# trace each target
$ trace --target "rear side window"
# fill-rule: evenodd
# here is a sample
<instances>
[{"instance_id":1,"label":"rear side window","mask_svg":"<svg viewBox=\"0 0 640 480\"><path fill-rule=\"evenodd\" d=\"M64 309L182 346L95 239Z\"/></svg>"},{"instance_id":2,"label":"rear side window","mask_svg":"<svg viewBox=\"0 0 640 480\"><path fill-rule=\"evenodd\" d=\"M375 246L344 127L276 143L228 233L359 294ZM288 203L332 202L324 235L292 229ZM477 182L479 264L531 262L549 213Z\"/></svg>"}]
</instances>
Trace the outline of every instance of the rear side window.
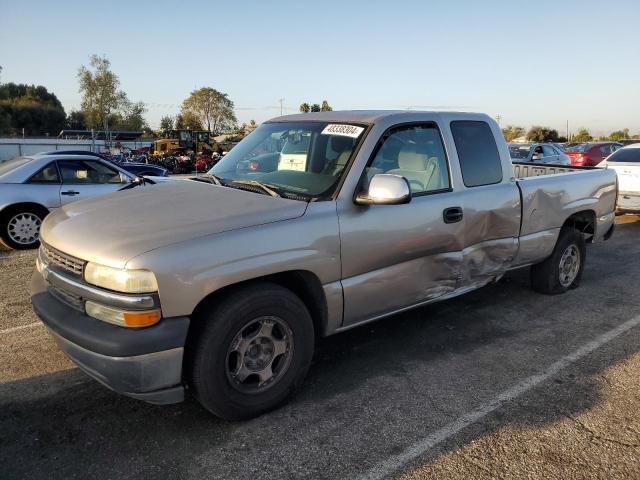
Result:
<instances>
[{"instance_id":1,"label":"rear side window","mask_svg":"<svg viewBox=\"0 0 640 480\"><path fill-rule=\"evenodd\" d=\"M41 183L60 184L60 179L59 174L55 162L51 162L35 174L29 179L29 183Z\"/></svg>"},{"instance_id":2,"label":"rear side window","mask_svg":"<svg viewBox=\"0 0 640 480\"><path fill-rule=\"evenodd\" d=\"M502 181L502 165L494 136L488 124L482 121L454 121L450 124L460 164L464 183L467 187L495 184Z\"/></svg>"}]
</instances>

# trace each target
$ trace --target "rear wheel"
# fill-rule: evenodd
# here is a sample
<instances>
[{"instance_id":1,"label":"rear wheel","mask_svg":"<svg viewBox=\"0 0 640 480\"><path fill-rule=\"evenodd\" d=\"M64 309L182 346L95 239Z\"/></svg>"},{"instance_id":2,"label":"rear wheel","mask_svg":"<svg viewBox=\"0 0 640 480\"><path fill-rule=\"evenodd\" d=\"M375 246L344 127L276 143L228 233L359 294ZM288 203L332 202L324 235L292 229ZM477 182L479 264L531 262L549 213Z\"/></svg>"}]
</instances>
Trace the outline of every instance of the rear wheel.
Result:
<instances>
[{"instance_id":1,"label":"rear wheel","mask_svg":"<svg viewBox=\"0 0 640 480\"><path fill-rule=\"evenodd\" d=\"M531 278L533 290L547 294L559 294L578 286L582 276L586 259L586 250L584 237L579 231L571 227L563 227L551 256L545 260L531 267Z\"/></svg>"},{"instance_id":2,"label":"rear wheel","mask_svg":"<svg viewBox=\"0 0 640 480\"><path fill-rule=\"evenodd\" d=\"M3 212L0 216L0 236L4 244L9 247L15 249L26 249L37 248L39 245L39 237L40 227L46 213L44 209L40 209L29 206L24 207L12 207Z\"/></svg>"},{"instance_id":3,"label":"rear wheel","mask_svg":"<svg viewBox=\"0 0 640 480\"><path fill-rule=\"evenodd\" d=\"M314 337L313 323L305 306L297 296L287 289L271 283L261 283L252 285L231 294L209 311L201 315L190 335L188 346L190 367L189 383L196 397L204 407L220 417L230 420L251 418L276 407L289 397L302 382L308 370L313 353Z\"/></svg>"}]
</instances>

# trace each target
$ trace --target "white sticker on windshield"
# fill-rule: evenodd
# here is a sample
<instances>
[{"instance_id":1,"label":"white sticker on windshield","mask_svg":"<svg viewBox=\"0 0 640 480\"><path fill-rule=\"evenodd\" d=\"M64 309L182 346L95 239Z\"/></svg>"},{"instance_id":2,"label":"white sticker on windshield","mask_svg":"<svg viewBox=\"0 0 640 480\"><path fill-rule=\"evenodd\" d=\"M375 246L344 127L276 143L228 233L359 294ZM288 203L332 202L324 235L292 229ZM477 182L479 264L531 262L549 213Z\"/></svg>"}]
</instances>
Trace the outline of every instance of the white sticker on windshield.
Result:
<instances>
[{"instance_id":1,"label":"white sticker on windshield","mask_svg":"<svg viewBox=\"0 0 640 480\"><path fill-rule=\"evenodd\" d=\"M345 136L353 138L357 138L363 131L365 127L362 127L344 124L328 124L321 133L329 135L336 135Z\"/></svg>"}]
</instances>

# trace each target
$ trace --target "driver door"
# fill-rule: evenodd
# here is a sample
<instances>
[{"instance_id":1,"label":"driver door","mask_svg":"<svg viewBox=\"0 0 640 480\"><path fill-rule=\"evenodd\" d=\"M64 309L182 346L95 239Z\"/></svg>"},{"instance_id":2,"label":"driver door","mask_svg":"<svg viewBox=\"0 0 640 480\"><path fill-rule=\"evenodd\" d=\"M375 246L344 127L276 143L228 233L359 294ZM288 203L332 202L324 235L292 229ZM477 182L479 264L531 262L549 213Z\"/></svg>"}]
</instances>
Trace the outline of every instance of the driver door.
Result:
<instances>
[{"instance_id":1,"label":"driver door","mask_svg":"<svg viewBox=\"0 0 640 480\"><path fill-rule=\"evenodd\" d=\"M62 183L60 190L60 200L62 205L78 200L104 195L118 191L123 187L130 182L129 178L119 172L119 171L103 162L96 160L76 159L58 160L58 165L61 177Z\"/></svg>"},{"instance_id":2,"label":"driver door","mask_svg":"<svg viewBox=\"0 0 640 480\"><path fill-rule=\"evenodd\" d=\"M343 326L357 324L452 293L459 287L464 241L463 199L460 192L452 191L448 161L437 124L431 122L414 124L407 124L390 129L375 151L365 171L364 180L367 184L375 174L385 173L402 176L409 182L412 197L410 203L398 205L354 205L352 201L339 206L344 312Z\"/></svg>"}]
</instances>

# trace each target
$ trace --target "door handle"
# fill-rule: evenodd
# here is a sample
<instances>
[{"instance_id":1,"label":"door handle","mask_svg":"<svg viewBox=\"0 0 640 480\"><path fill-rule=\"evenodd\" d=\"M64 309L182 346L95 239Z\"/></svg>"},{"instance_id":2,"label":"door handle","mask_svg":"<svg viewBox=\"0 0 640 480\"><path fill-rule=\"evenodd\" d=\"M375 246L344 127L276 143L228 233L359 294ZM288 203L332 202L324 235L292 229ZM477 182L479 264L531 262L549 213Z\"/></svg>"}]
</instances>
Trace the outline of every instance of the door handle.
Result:
<instances>
[{"instance_id":1,"label":"door handle","mask_svg":"<svg viewBox=\"0 0 640 480\"><path fill-rule=\"evenodd\" d=\"M65 191L61 192L61 195L72 196L78 195L80 192L75 191L71 190L67 190L69 191Z\"/></svg>"},{"instance_id":2,"label":"door handle","mask_svg":"<svg viewBox=\"0 0 640 480\"><path fill-rule=\"evenodd\" d=\"M443 212L443 217L444 223L450 224L460 222L463 218L463 211L461 207L452 207L446 208Z\"/></svg>"}]
</instances>

